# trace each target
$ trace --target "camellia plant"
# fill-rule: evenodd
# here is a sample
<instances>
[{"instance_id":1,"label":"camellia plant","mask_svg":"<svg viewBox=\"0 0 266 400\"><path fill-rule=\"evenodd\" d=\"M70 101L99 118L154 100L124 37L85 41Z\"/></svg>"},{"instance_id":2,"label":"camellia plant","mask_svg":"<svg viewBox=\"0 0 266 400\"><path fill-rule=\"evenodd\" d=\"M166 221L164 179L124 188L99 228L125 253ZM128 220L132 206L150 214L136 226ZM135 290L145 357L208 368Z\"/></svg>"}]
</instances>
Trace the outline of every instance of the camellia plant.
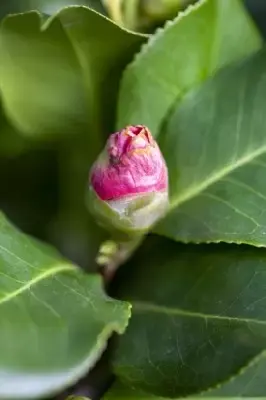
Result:
<instances>
[{"instance_id":1,"label":"camellia plant","mask_svg":"<svg viewBox=\"0 0 266 400\"><path fill-rule=\"evenodd\" d=\"M241 0L201 0L188 7L153 33L139 33L95 10L87 6L68 6L51 15L35 11L7 15L1 20L0 41L0 87L1 101L0 160L1 166L0 215L0 399L77 399L131 400L165 400L189 397L266 397L266 178L266 115L262 106L266 101L266 54L261 37ZM154 12L153 3L147 1L146 7Z\"/></svg>"}]
</instances>

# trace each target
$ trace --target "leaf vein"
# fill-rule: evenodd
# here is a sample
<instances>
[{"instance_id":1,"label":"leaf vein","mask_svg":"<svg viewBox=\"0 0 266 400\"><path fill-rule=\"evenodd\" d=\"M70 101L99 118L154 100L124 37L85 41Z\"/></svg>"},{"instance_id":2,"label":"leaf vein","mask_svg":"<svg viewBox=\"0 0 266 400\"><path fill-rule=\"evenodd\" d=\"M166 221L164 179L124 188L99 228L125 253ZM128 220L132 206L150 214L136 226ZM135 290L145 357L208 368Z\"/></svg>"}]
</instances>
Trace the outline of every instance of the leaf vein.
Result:
<instances>
[{"instance_id":1,"label":"leaf vein","mask_svg":"<svg viewBox=\"0 0 266 400\"><path fill-rule=\"evenodd\" d=\"M179 196L173 197L169 208L169 212L175 208L183 203L192 199L198 195L206 189L216 183L220 180L234 171L248 163L253 162L254 159L262 155L266 152L266 145L262 146L248 154L246 154L233 164L229 164L223 168L215 172L205 179L202 183L197 186L192 187Z\"/></svg>"},{"instance_id":2,"label":"leaf vein","mask_svg":"<svg viewBox=\"0 0 266 400\"><path fill-rule=\"evenodd\" d=\"M18 289L8 294L1 298L0 299L0 304L4 304L3 303L8 301L22 293L27 290L35 284L55 274L62 272L69 271L74 269L72 265L68 264L65 264L53 267L52 267L39 274L39 275L32 279L24 285L22 286Z\"/></svg>"},{"instance_id":3,"label":"leaf vein","mask_svg":"<svg viewBox=\"0 0 266 400\"><path fill-rule=\"evenodd\" d=\"M168 307L150 303L146 302L136 301L132 301L133 306L133 310L142 313L148 312L155 313L164 313L168 315L173 315L187 317L192 317L202 319L206 321L211 319L231 322L252 323L262 325L266 325L266 321L250 318L243 318L228 316L221 315L205 314L201 312L185 310L177 308L168 308Z\"/></svg>"}]
</instances>

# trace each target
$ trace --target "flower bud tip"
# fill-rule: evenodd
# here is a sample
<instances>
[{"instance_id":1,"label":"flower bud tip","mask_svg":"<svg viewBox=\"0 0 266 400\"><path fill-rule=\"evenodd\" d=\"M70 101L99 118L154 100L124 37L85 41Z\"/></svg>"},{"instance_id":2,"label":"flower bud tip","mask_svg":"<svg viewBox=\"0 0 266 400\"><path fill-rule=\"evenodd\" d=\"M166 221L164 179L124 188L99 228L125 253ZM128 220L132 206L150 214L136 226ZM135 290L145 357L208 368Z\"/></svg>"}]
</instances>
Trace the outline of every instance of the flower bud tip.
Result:
<instances>
[{"instance_id":1,"label":"flower bud tip","mask_svg":"<svg viewBox=\"0 0 266 400\"><path fill-rule=\"evenodd\" d=\"M142 125L127 126L126 128L120 131L110 135L104 149L92 167L90 175L90 185L92 190L98 199L98 203L102 202L105 203L105 213L107 205L117 216L120 227L124 221L127 228L146 229L152 225L165 211L168 205L168 173L166 164L158 145L152 136L148 128ZM96 208L99 212L99 203ZM113 224L117 225L113 220Z\"/></svg>"}]
</instances>

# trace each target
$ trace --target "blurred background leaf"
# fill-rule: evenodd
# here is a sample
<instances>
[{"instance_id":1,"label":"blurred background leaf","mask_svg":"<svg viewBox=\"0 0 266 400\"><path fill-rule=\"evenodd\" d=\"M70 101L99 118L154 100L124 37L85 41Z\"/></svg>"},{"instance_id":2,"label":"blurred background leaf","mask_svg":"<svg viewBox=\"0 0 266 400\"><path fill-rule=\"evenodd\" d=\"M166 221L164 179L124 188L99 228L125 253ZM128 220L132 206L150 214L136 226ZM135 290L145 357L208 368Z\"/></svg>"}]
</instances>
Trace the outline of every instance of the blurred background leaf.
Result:
<instances>
[{"instance_id":1,"label":"blurred background leaf","mask_svg":"<svg viewBox=\"0 0 266 400\"><path fill-rule=\"evenodd\" d=\"M71 396L66 399L67 400L90 400L90 399L86 397L75 396Z\"/></svg>"},{"instance_id":2,"label":"blurred background leaf","mask_svg":"<svg viewBox=\"0 0 266 400\"><path fill-rule=\"evenodd\" d=\"M110 17L118 24L134 31L143 31L152 32L159 26L165 23L166 20L174 18L178 12L184 10L188 5L196 2L198 0L102 0L107 10Z\"/></svg>"},{"instance_id":3,"label":"blurred background leaf","mask_svg":"<svg viewBox=\"0 0 266 400\"><path fill-rule=\"evenodd\" d=\"M105 14L105 10L100 0L40 0L10 0L6 1L2 1L0 7L0 17L4 16L11 13L16 13L28 11L33 10L38 10L43 13L48 15L52 15L61 9L61 8L75 4L76 5L82 5L90 7L103 14Z\"/></svg>"},{"instance_id":4,"label":"blurred background leaf","mask_svg":"<svg viewBox=\"0 0 266 400\"><path fill-rule=\"evenodd\" d=\"M21 133L12 126L9 122L1 105L0 106L0 156L9 157L14 157L21 154L29 148L31 144L29 140L21 135Z\"/></svg>"}]
</instances>

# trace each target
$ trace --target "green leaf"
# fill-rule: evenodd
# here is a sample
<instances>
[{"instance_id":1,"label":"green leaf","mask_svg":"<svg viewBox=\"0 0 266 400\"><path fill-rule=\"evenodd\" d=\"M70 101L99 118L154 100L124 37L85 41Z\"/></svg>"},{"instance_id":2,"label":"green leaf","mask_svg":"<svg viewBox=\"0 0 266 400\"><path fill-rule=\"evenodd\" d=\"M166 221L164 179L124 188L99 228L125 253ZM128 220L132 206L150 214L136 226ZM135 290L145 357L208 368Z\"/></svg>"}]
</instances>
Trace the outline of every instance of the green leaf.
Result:
<instances>
[{"instance_id":1,"label":"green leaf","mask_svg":"<svg viewBox=\"0 0 266 400\"><path fill-rule=\"evenodd\" d=\"M126 385L117 380L115 382L106 394L104 398L104 400L169 400L168 398L162 397L153 396L153 395L133 389L133 388Z\"/></svg>"},{"instance_id":2,"label":"green leaf","mask_svg":"<svg viewBox=\"0 0 266 400\"><path fill-rule=\"evenodd\" d=\"M102 3L101 4L101 0L62 0L58 1L54 0L27 0L31 2L28 6L28 10L37 9L44 13L51 15L58 11L64 7L72 6L74 4L77 6L84 6L89 7L94 10L104 15L106 14L105 10Z\"/></svg>"},{"instance_id":3,"label":"green leaf","mask_svg":"<svg viewBox=\"0 0 266 400\"><path fill-rule=\"evenodd\" d=\"M41 22L41 16L35 11L24 14L8 16L2 23L0 35L1 57L0 74L2 95L4 106L9 117L18 129L29 135L77 132L87 127L86 114L86 95L80 67L72 47L58 19L51 21L49 25L49 29L45 29Z\"/></svg>"},{"instance_id":4,"label":"green leaf","mask_svg":"<svg viewBox=\"0 0 266 400\"><path fill-rule=\"evenodd\" d=\"M241 371L239 375L227 382L214 389L204 393L199 397L215 397L215 398L219 397L238 396L246 398L250 396L254 397L255 396L261 398L265 395L265 385L264 385L266 366L266 353L264 350L260 355L245 368Z\"/></svg>"},{"instance_id":5,"label":"green leaf","mask_svg":"<svg viewBox=\"0 0 266 400\"><path fill-rule=\"evenodd\" d=\"M142 43L146 42L147 36L127 31L118 26L106 18L84 7L70 7L62 10L58 16L71 42L83 71L83 75L88 101L88 111L90 120L94 121L93 126L98 128L98 133L104 131L109 134L114 124L114 113L115 115L118 88L122 72L125 66L139 49Z\"/></svg>"},{"instance_id":6,"label":"green leaf","mask_svg":"<svg viewBox=\"0 0 266 400\"><path fill-rule=\"evenodd\" d=\"M170 400L174 398L159 397L139 391L125 385L118 381L117 381L105 395L104 400ZM243 399L243 397L247 400L251 399L254 400L257 398L260 400L264 400L265 391L261 396L253 397L255 396L249 397L244 389L243 391L240 387L238 395L229 395L223 394L217 391L213 391L207 392L200 396L186 397L188 400L192 399L205 398L209 400L213 399L216 400L237 400ZM265 379L265 375L262 375L259 377L254 376L254 386L259 379ZM249 386L250 381L245 381L244 386ZM183 399L179 397L178 399Z\"/></svg>"},{"instance_id":7,"label":"green leaf","mask_svg":"<svg viewBox=\"0 0 266 400\"><path fill-rule=\"evenodd\" d=\"M188 399L197 398L218 399L242 399L243 397L246 399L253 398L265 399L265 392L264 385L266 365L266 354L264 350L258 358L240 372L240 374L227 382L214 389L204 392L198 396L186 397ZM137 400L168 400L164 397L157 397L134 389L125 385L118 381L117 381L107 393L104 399L107 400L118 400L122 399Z\"/></svg>"},{"instance_id":8,"label":"green leaf","mask_svg":"<svg viewBox=\"0 0 266 400\"><path fill-rule=\"evenodd\" d=\"M133 314L127 331L118 341L113 362L115 374L128 386L157 396L174 397L194 395L228 381L261 357L263 361L261 366L266 374L264 355L266 347L266 299L265 295L266 275L266 251L247 246L225 245L179 245L174 242L158 239L149 240L125 268L118 272L116 285L113 289L113 294L132 303ZM246 396L264 395L266 389L266 379L258 379L257 383L246 389ZM225 395L231 395L229 390Z\"/></svg>"},{"instance_id":9,"label":"green leaf","mask_svg":"<svg viewBox=\"0 0 266 400\"><path fill-rule=\"evenodd\" d=\"M90 399L86 397L75 396L71 396L66 399L67 400L90 400Z\"/></svg>"},{"instance_id":10,"label":"green leaf","mask_svg":"<svg viewBox=\"0 0 266 400\"><path fill-rule=\"evenodd\" d=\"M0 398L5 399L10 398L27 399L39 397L58 391L74 382L90 369L106 347L106 343L112 332L122 333L126 327L130 312L130 306L125 303L113 300L106 296L102 288L101 279L98 275L86 275L78 268L62 258L55 250L28 237L18 231L1 215L0 220L0 346Z\"/></svg>"},{"instance_id":11,"label":"green leaf","mask_svg":"<svg viewBox=\"0 0 266 400\"><path fill-rule=\"evenodd\" d=\"M241 59L259 49L261 45L261 39L244 9L242 1L238 0L225 1L215 0L202 0L182 13L173 21L167 23L165 28L152 36L148 43L126 70L122 81L120 93L117 124L119 128L129 124L146 124L156 137L161 130L163 123L172 106L183 97L185 93L199 83L205 80L220 68L236 60Z\"/></svg>"},{"instance_id":12,"label":"green leaf","mask_svg":"<svg viewBox=\"0 0 266 400\"><path fill-rule=\"evenodd\" d=\"M19 2L16 0L8 0L8 2L2 3L0 9L0 16L1 18L8 14L20 13L33 10L38 10L48 15L53 14L61 8L66 6L73 5L73 0L19 0ZM75 5L84 5L92 8L99 12L104 13L104 8L99 0L75 0Z\"/></svg>"},{"instance_id":13,"label":"green leaf","mask_svg":"<svg viewBox=\"0 0 266 400\"><path fill-rule=\"evenodd\" d=\"M90 138L91 147L98 151L102 145L101 136L101 122L107 112L103 107L108 103L112 111L113 90L118 84L118 80L121 70L146 37L123 30L101 15L86 7L73 7L63 9L57 14L44 22L40 14L36 12L7 16L2 23L0 37L1 64L0 69L1 88L4 106L9 117L16 127L27 135L35 136L75 133L87 133ZM113 82L108 88L107 81L111 75Z\"/></svg>"},{"instance_id":14,"label":"green leaf","mask_svg":"<svg viewBox=\"0 0 266 400\"><path fill-rule=\"evenodd\" d=\"M186 242L216 242L221 241L252 244L258 246L266 246L265 232L266 218L265 210L266 202L265 170L266 160L265 113L261 111L261 106L266 100L265 70L266 66L266 48L247 61L219 72L215 77L187 95L182 104L177 107L169 119L162 142L162 148L166 156L169 168L171 193L171 205L169 214L160 224L156 231L174 239Z\"/></svg>"},{"instance_id":15,"label":"green leaf","mask_svg":"<svg viewBox=\"0 0 266 400\"><path fill-rule=\"evenodd\" d=\"M5 116L1 104L0 106L0 155L6 157L12 157L17 156L24 152L25 150L29 148L29 141L24 137L23 137L10 125Z\"/></svg>"}]
</instances>

